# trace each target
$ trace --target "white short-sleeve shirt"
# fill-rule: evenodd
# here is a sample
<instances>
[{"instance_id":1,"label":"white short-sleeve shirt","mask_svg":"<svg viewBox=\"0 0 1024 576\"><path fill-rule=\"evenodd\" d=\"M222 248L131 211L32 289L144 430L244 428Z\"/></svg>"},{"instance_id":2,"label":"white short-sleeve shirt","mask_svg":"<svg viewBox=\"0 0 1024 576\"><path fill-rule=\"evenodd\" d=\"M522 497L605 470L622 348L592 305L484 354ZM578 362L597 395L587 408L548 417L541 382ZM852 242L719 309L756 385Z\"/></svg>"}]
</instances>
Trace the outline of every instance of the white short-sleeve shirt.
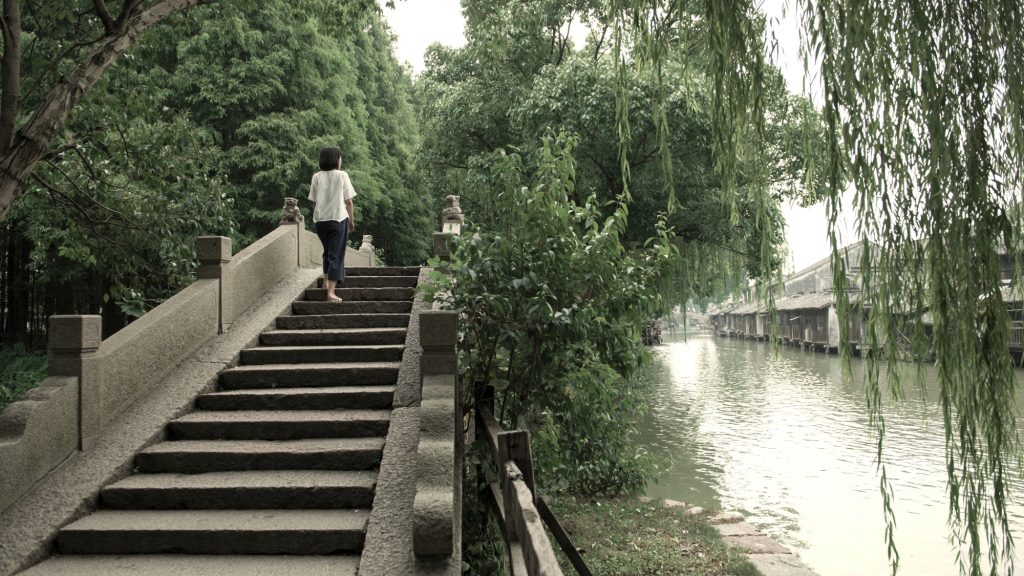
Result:
<instances>
[{"instance_id":1,"label":"white short-sleeve shirt","mask_svg":"<svg viewBox=\"0 0 1024 576\"><path fill-rule=\"evenodd\" d=\"M341 170L331 170L316 172L312 178L308 199L316 203L313 215L313 222L330 221L343 221L349 216L344 202L357 195L346 172Z\"/></svg>"}]
</instances>

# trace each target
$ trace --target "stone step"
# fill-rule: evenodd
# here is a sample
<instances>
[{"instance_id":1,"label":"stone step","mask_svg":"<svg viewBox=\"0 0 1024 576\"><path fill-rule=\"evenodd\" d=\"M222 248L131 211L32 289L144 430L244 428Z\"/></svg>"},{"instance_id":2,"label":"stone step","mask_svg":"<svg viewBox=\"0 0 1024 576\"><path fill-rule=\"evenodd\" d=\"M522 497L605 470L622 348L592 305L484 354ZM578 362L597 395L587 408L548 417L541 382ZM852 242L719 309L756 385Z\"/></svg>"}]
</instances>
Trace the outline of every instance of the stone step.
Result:
<instances>
[{"instance_id":1,"label":"stone step","mask_svg":"<svg viewBox=\"0 0 1024 576\"><path fill-rule=\"evenodd\" d=\"M64 554L151 554L168 553L201 554L276 554L323 555L356 551L362 548L369 511L361 510L175 510L140 511L104 510L92 514L61 529L57 536L57 549Z\"/></svg>"},{"instance_id":2,"label":"stone step","mask_svg":"<svg viewBox=\"0 0 1024 576\"><path fill-rule=\"evenodd\" d=\"M344 288L367 288L398 287L413 288L417 286L418 276L394 276L396 275L366 276L357 275L355 276L346 276L344 283Z\"/></svg>"},{"instance_id":3,"label":"stone step","mask_svg":"<svg viewBox=\"0 0 1024 576\"><path fill-rule=\"evenodd\" d=\"M235 390L215 392L201 395L197 399L197 407L202 410L323 410L347 408L358 409L383 409L392 407L395 386L362 386Z\"/></svg>"},{"instance_id":4,"label":"stone step","mask_svg":"<svg viewBox=\"0 0 1024 576\"><path fill-rule=\"evenodd\" d=\"M335 289L335 294L344 300L352 302L371 301L375 302L390 301L411 301L416 293L414 288L393 287L381 288L354 288L346 287ZM326 289L320 288L311 288L304 291L304 300L314 302L324 302L326 298Z\"/></svg>"},{"instance_id":5,"label":"stone step","mask_svg":"<svg viewBox=\"0 0 1024 576\"><path fill-rule=\"evenodd\" d=\"M380 363L332 363L293 365L287 364L275 364L248 366L239 366L220 372L220 384L223 389L304 387L333 387L349 385L395 385L400 363L378 362Z\"/></svg>"},{"instance_id":6,"label":"stone step","mask_svg":"<svg viewBox=\"0 0 1024 576\"><path fill-rule=\"evenodd\" d=\"M197 411L168 422L168 433L175 438L185 440L290 440L314 438L340 438L385 436L390 422L390 410L279 410L257 411L240 410L236 411Z\"/></svg>"},{"instance_id":7,"label":"stone step","mask_svg":"<svg viewBox=\"0 0 1024 576\"><path fill-rule=\"evenodd\" d=\"M54 557L23 572L21 576L260 576L356 576L360 557L351 555L317 556L276 556L188 555L175 554L171 555L67 555Z\"/></svg>"},{"instance_id":8,"label":"stone step","mask_svg":"<svg viewBox=\"0 0 1024 576\"><path fill-rule=\"evenodd\" d=\"M411 313L412 301L357 301L329 302L321 301L317 302L297 301L292 303L292 310L295 315L361 314L396 313L403 314Z\"/></svg>"},{"instance_id":9,"label":"stone step","mask_svg":"<svg viewBox=\"0 0 1024 576\"><path fill-rule=\"evenodd\" d=\"M163 473L168 472L191 473L249 470L365 470L374 468L380 463L384 441L382 437L365 437L276 441L255 440L243 441L222 440L176 441L162 442L146 448L136 455L135 464L139 471L145 473Z\"/></svg>"},{"instance_id":10,"label":"stone step","mask_svg":"<svg viewBox=\"0 0 1024 576\"><path fill-rule=\"evenodd\" d=\"M394 327L407 328L410 318L410 314L327 314L321 315L283 316L277 318L276 324L278 329L292 330L297 329L326 329L349 328L375 328Z\"/></svg>"},{"instance_id":11,"label":"stone step","mask_svg":"<svg viewBox=\"0 0 1024 576\"><path fill-rule=\"evenodd\" d=\"M267 471L239 471L198 474L140 474L129 477L104 488L101 492L101 503L108 509L324 509L369 508L372 504L377 475L374 471L271 470Z\"/></svg>"},{"instance_id":12,"label":"stone step","mask_svg":"<svg viewBox=\"0 0 1024 576\"><path fill-rule=\"evenodd\" d=\"M404 345L406 338L407 328L330 328L328 329L289 330L276 330L265 332L260 336L260 342L265 346L347 346L370 345Z\"/></svg>"},{"instance_id":13,"label":"stone step","mask_svg":"<svg viewBox=\"0 0 1024 576\"><path fill-rule=\"evenodd\" d=\"M241 351L241 363L245 365L278 364L297 364L320 363L401 361L405 345L393 344L391 345L357 346L270 346L246 349Z\"/></svg>"},{"instance_id":14,"label":"stone step","mask_svg":"<svg viewBox=\"0 0 1024 576\"><path fill-rule=\"evenodd\" d=\"M346 278L350 276L418 276L420 271L420 267L414 266L410 267L346 267L345 272Z\"/></svg>"}]
</instances>

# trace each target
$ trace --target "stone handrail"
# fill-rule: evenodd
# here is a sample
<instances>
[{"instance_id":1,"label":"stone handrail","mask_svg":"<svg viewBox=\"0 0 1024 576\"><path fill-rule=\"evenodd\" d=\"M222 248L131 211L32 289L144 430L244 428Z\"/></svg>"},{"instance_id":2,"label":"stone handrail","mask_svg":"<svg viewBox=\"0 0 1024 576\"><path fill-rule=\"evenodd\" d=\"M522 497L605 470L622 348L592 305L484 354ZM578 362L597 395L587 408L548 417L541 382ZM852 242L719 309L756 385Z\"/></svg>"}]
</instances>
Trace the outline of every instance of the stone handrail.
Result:
<instances>
[{"instance_id":1,"label":"stone handrail","mask_svg":"<svg viewBox=\"0 0 1024 576\"><path fill-rule=\"evenodd\" d=\"M434 302L432 309L421 313L419 319L419 329L422 354L420 361L421 394L420 419L420 436L417 452L417 479L414 512L413 542L415 554L422 557L449 556L456 552L457 532L461 523L462 429L457 357L458 315L455 311L443 310L438 302ZM434 234L434 254L445 261L450 258L448 244L451 236L460 234L463 216L456 196L448 195L445 199L446 205L442 213L442 231Z\"/></svg>"},{"instance_id":2,"label":"stone handrail","mask_svg":"<svg viewBox=\"0 0 1024 576\"><path fill-rule=\"evenodd\" d=\"M77 450L88 450L108 424L214 336L230 329L231 324L263 294L301 266L310 266L310 238L301 219L283 224L233 257L230 238L201 236L196 243L200 266L197 280L108 339L102 341L100 316L52 316L49 324L50 375L38 387L0 413L0 512ZM313 234L317 251L321 247Z\"/></svg>"},{"instance_id":3,"label":"stone handrail","mask_svg":"<svg viewBox=\"0 0 1024 576\"><path fill-rule=\"evenodd\" d=\"M456 540L456 524L461 522L457 500L462 492L456 487L461 485L461 440L462 430L460 412L455 409L460 402L458 388L456 343L457 339L457 312L440 310L435 302L434 310L420 312L419 329L422 352L420 367L422 386L420 409L420 435L417 450L416 479L416 493L414 502L413 535L414 550L417 556L449 556L453 554Z\"/></svg>"},{"instance_id":4,"label":"stone handrail","mask_svg":"<svg viewBox=\"0 0 1024 576\"><path fill-rule=\"evenodd\" d=\"M358 571L361 576L390 576L396 574L460 574L462 529L461 515L463 442L456 352L457 312L438 309L440 304L427 302L424 291L418 291L414 299L393 402L390 425L380 466L375 496ZM420 287L429 282L430 268L422 268L417 282ZM451 232L435 234L435 241L443 247L448 243L437 241Z\"/></svg>"}]
</instances>

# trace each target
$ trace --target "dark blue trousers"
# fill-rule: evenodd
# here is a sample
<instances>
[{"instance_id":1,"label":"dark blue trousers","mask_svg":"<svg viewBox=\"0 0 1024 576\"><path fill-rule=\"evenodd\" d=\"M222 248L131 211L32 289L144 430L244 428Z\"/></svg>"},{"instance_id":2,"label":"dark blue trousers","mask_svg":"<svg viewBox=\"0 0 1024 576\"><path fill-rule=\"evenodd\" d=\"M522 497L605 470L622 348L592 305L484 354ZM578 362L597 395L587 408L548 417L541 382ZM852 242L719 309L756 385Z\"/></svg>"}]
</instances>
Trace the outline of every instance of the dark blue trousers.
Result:
<instances>
[{"instance_id":1,"label":"dark blue trousers","mask_svg":"<svg viewBox=\"0 0 1024 576\"><path fill-rule=\"evenodd\" d=\"M315 223L316 232L323 246L323 271L329 280L334 280L338 281L338 287L342 287L344 282L344 262L348 232L348 218L340 222L336 221L324 221Z\"/></svg>"}]
</instances>

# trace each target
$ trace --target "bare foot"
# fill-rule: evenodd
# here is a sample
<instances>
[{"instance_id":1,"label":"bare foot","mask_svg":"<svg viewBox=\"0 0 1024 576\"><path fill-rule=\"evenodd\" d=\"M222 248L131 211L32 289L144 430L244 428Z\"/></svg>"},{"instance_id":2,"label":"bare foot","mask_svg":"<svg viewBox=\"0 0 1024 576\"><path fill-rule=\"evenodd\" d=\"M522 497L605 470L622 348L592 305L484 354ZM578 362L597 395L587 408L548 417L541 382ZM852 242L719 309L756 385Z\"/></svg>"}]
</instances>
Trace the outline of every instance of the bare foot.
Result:
<instances>
[{"instance_id":1,"label":"bare foot","mask_svg":"<svg viewBox=\"0 0 1024 576\"><path fill-rule=\"evenodd\" d=\"M343 298L337 297L328 296L327 301L333 303L343 302Z\"/></svg>"}]
</instances>

